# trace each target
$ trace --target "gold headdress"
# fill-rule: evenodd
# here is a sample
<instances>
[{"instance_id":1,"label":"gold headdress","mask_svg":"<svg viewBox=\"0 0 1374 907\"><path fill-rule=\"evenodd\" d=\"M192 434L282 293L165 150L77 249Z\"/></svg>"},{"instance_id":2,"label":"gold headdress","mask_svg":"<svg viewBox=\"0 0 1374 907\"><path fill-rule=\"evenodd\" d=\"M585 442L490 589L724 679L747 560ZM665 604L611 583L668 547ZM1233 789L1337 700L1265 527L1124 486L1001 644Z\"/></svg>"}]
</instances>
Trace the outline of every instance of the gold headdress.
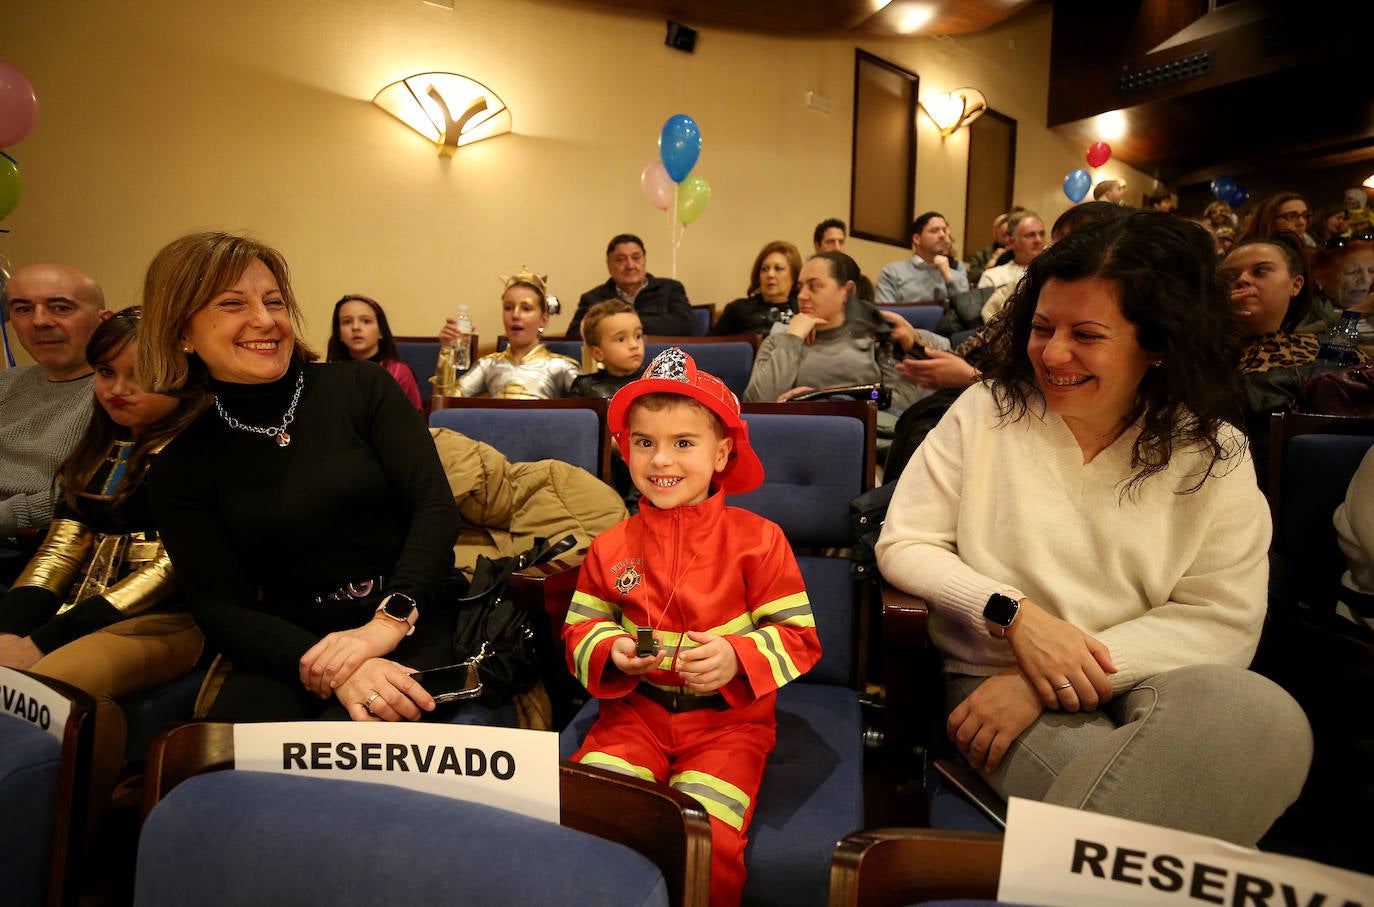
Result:
<instances>
[{"instance_id":1,"label":"gold headdress","mask_svg":"<svg viewBox=\"0 0 1374 907\"><path fill-rule=\"evenodd\" d=\"M537 290L542 298L547 295L546 285L547 281L547 275L542 276L535 274L529 270L527 265L522 265L521 271L517 274L512 276L498 276L503 283L503 289L508 289L514 285L521 284L530 286Z\"/></svg>"}]
</instances>

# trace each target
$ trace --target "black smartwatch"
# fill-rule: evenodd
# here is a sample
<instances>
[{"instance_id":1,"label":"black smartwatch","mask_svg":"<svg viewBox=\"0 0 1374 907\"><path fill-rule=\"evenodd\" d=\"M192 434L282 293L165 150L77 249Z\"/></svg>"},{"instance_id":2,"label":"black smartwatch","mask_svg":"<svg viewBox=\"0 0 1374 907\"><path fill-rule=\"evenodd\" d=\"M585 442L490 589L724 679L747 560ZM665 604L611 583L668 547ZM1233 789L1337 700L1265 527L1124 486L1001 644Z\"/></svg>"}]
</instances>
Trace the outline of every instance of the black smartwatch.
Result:
<instances>
[{"instance_id":1,"label":"black smartwatch","mask_svg":"<svg viewBox=\"0 0 1374 907\"><path fill-rule=\"evenodd\" d=\"M408 625L406 636L412 635L415 631L415 626L418 619L418 607L416 601L411 597L403 593L390 593L381 601L376 613L390 619Z\"/></svg>"},{"instance_id":2,"label":"black smartwatch","mask_svg":"<svg viewBox=\"0 0 1374 907\"><path fill-rule=\"evenodd\" d=\"M1010 628L1019 611L1019 601L1001 593L995 593L990 596L983 612L989 634L998 638L1005 638L1006 631Z\"/></svg>"}]
</instances>

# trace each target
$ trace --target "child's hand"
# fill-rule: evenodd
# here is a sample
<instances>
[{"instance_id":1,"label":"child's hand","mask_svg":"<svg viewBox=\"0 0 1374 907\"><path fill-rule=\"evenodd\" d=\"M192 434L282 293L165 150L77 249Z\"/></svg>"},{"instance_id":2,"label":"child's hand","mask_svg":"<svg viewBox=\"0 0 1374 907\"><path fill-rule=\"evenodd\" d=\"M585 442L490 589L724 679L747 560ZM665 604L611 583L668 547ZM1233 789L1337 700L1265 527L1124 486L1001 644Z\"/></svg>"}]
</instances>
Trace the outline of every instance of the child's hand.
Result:
<instances>
[{"instance_id":1,"label":"child's hand","mask_svg":"<svg viewBox=\"0 0 1374 907\"><path fill-rule=\"evenodd\" d=\"M641 657L636 657L636 643L630 636L622 636L614 640L611 652L611 660L613 665L626 675L636 676L645 674L653 670L659 663L661 657L657 654Z\"/></svg>"},{"instance_id":2,"label":"child's hand","mask_svg":"<svg viewBox=\"0 0 1374 907\"><path fill-rule=\"evenodd\" d=\"M683 678L685 686L694 693L707 694L717 691L732 679L739 671L739 662L732 646L724 637L701 632L691 631L686 636L699 646L682 651L678 658L678 672Z\"/></svg>"}]
</instances>

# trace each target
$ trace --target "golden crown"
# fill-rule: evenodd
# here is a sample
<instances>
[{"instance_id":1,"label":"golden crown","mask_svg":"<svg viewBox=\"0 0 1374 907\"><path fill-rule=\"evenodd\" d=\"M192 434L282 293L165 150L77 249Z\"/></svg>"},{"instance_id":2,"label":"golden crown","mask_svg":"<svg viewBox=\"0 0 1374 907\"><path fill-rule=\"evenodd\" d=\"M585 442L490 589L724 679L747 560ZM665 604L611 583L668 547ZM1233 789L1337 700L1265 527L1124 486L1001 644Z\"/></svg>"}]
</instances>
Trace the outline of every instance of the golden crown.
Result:
<instances>
[{"instance_id":1,"label":"golden crown","mask_svg":"<svg viewBox=\"0 0 1374 907\"><path fill-rule=\"evenodd\" d=\"M515 284L525 284L536 288L541 295L547 295L546 287L547 275L541 276L530 271L527 266L522 264L522 268L518 274L511 276L498 276L503 283L503 289L508 289Z\"/></svg>"}]
</instances>

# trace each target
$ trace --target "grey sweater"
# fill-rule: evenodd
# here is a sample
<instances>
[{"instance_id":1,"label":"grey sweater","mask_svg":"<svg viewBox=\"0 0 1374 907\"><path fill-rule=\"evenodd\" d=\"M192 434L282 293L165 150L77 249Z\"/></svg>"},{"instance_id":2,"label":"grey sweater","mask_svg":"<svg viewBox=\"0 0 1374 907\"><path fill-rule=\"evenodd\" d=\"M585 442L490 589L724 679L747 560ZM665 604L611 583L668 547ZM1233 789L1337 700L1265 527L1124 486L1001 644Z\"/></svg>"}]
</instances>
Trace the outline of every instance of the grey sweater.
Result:
<instances>
[{"instance_id":1,"label":"grey sweater","mask_svg":"<svg viewBox=\"0 0 1374 907\"><path fill-rule=\"evenodd\" d=\"M814 341L809 347L799 337L783 332L772 334L765 339L757 353L744 400L750 402L772 402L789 389L801 386L816 388L875 383L881 383L892 390L892 409L904 410L932 392L902 378L891 362L879 363L874 350L876 341L870 337L854 337L846 325L817 332ZM925 345L948 350L947 338L917 329Z\"/></svg>"},{"instance_id":2,"label":"grey sweater","mask_svg":"<svg viewBox=\"0 0 1374 907\"><path fill-rule=\"evenodd\" d=\"M44 527L51 520L53 503L52 485L56 467L81 438L89 420L93 398L93 376L58 382L49 381L41 367L35 365L0 371L0 537L13 537L19 529Z\"/></svg>"}]
</instances>

